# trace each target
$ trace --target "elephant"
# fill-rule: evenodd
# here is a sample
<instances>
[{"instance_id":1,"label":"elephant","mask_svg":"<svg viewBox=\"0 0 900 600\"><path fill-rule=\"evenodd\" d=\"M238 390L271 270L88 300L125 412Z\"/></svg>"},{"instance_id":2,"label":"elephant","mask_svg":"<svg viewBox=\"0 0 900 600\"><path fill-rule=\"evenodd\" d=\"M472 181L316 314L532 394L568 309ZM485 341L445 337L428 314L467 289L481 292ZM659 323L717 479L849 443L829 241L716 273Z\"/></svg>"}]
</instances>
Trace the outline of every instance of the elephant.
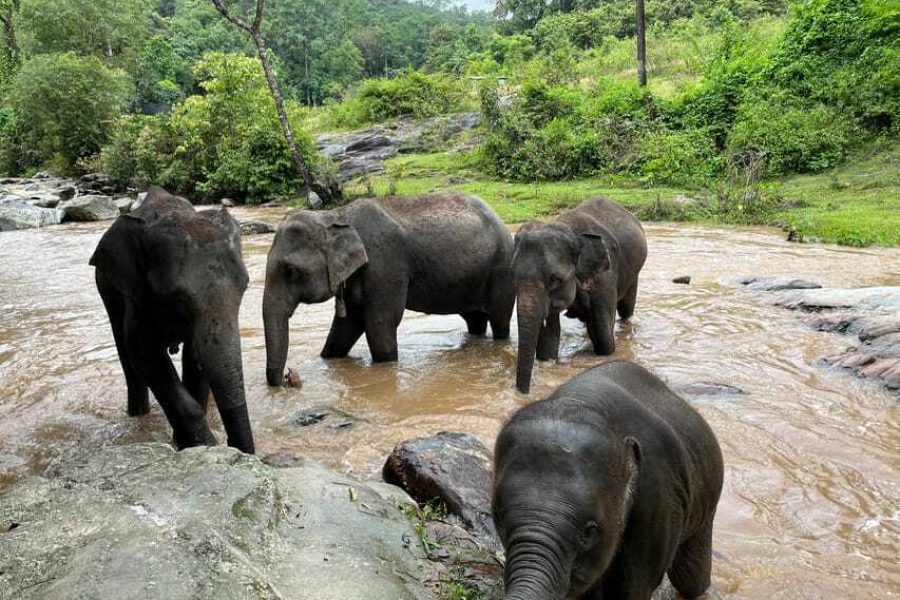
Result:
<instances>
[{"instance_id":1,"label":"elephant","mask_svg":"<svg viewBox=\"0 0 900 600\"><path fill-rule=\"evenodd\" d=\"M128 415L137 416L149 413L148 387L159 402L173 430L173 441L178 448L217 443L206 422L206 408L211 390L227 434L227 444L251 455L255 448L246 404L238 318L239 308L249 279L242 257L240 229L235 219L224 209L197 212L189 202L155 186L150 188L143 204L130 214L120 216L102 237L89 263L95 268L96 284L108 315L128 390ZM178 376L166 349L174 353L182 343L182 380Z\"/></svg>"},{"instance_id":2,"label":"elephant","mask_svg":"<svg viewBox=\"0 0 900 600\"><path fill-rule=\"evenodd\" d=\"M713 522L723 483L723 459L715 435L704 419L686 402L649 371L633 363L617 359L584 372L559 387L550 397L521 409L504 425L496 443L492 514L506 552L504 580L507 600L649 600L666 575L682 598L700 598L710 586Z\"/></svg>"},{"instance_id":3,"label":"elephant","mask_svg":"<svg viewBox=\"0 0 900 600\"><path fill-rule=\"evenodd\" d=\"M585 201L576 208L564 211L555 221L548 223L534 221L524 224L516 234L514 264L519 338L518 345L516 388L523 393L529 393L535 356L542 361L558 358L560 338L560 311L567 309L566 317L576 318L585 323L596 355L609 355L615 351L615 313L617 309L622 319L629 319L634 312L638 286L638 276L647 256L646 236L638 220L619 204L602 196Z\"/></svg>"},{"instance_id":4,"label":"elephant","mask_svg":"<svg viewBox=\"0 0 900 600\"><path fill-rule=\"evenodd\" d=\"M418 196L357 200L341 208L328 211L297 211L286 216L278 227L268 257L263 307L267 355L266 375L269 386L282 386L289 342L288 322L299 303L320 303L336 297L334 318L321 355L325 359L345 357L364 333L375 363L398 360L397 330L405 309L431 314L461 314L472 335L485 335L489 322L495 340L508 339L515 294L512 270L513 242L510 234L497 215L477 196L455 193L435 193Z\"/></svg>"}]
</instances>

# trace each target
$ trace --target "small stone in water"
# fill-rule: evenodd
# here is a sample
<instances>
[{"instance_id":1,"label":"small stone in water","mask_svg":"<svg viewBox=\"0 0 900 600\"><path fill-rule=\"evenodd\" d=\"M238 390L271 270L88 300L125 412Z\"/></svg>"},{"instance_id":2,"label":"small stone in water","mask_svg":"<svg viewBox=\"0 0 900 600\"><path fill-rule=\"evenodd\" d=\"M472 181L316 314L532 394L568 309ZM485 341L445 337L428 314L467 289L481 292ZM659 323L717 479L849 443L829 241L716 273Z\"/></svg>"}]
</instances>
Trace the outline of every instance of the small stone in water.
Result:
<instances>
[{"instance_id":1,"label":"small stone in water","mask_svg":"<svg viewBox=\"0 0 900 600\"><path fill-rule=\"evenodd\" d=\"M690 284L691 280L691 276L687 275L683 276L680 276L673 279L673 283L678 284L682 284L686 285Z\"/></svg>"},{"instance_id":2,"label":"small stone in water","mask_svg":"<svg viewBox=\"0 0 900 600\"><path fill-rule=\"evenodd\" d=\"M287 372L285 375L285 383L287 387L296 388L302 388L302 381L299 375L294 369L288 368Z\"/></svg>"}]
</instances>

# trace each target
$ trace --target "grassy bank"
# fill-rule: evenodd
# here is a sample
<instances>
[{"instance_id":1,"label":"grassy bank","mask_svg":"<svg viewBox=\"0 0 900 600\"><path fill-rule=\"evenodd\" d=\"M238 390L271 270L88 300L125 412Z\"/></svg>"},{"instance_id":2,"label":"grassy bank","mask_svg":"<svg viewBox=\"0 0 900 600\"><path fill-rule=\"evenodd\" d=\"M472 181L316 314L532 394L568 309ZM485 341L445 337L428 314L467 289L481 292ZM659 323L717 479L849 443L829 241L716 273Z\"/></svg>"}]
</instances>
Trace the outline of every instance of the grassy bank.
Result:
<instances>
[{"instance_id":1,"label":"grassy bank","mask_svg":"<svg viewBox=\"0 0 900 600\"><path fill-rule=\"evenodd\" d=\"M549 183L510 183L489 178L479 171L472 153L442 153L400 156L389 162L385 174L352 183L347 190L350 195L416 194L441 190L454 190L476 194L490 204L504 220L511 223L551 216L593 195L605 195L626 205L645 220L666 220L730 224L784 225L794 231L798 239L856 246L900 246L900 148L894 143L855 158L839 168L820 174L796 176L759 184L757 197L746 203L733 197L723 199L723 184L715 183L704 189L651 186L635 178L601 177Z\"/></svg>"}]
</instances>

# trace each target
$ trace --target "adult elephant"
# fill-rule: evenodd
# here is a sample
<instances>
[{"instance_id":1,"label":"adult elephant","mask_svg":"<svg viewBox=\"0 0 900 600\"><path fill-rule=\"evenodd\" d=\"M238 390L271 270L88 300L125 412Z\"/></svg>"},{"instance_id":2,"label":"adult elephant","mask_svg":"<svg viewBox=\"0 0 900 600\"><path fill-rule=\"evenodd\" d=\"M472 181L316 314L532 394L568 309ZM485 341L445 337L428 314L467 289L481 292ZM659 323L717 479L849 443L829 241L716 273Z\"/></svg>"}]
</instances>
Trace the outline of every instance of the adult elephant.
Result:
<instances>
[{"instance_id":1,"label":"adult elephant","mask_svg":"<svg viewBox=\"0 0 900 600\"><path fill-rule=\"evenodd\" d=\"M128 388L128 414L134 416L149 413L148 387L159 401L174 432L173 439L178 448L217 443L204 416L211 389L228 436L228 444L249 454L255 451L245 398L238 316L239 307L249 279L242 259L240 228L225 209L196 212L190 202L152 186L143 205L133 213L119 217L101 239L89 263L96 267L96 284L107 311ZM180 380L166 351L183 344L182 360L183 376Z\"/></svg>"},{"instance_id":2,"label":"adult elephant","mask_svg":"<svg viewBox=\"0 0 900 600\"><path fill-rule=\"evenodd\" d=\"M493 517L506 552L505 581L507 600L621 599L649 600L666 573L683 599L702 597L710 585L713 523L723 483L723 460L716 437L702 416L649 371L627 361L614 361L584 372L557 389L549 398L519 410L502 429L496 444Z\"/></svg>"},{"instance_id":3,"label":"adult elephant","mask_svg":"<svg viewBox=\"0 0 900 600\"><path fill-rule=\"evenodd\" d=\"M345 357L364 333L374 361L395 361L398 355L396 331L405 309L431 314L461 314L471 334L484 335L489 322L495 339L507 339L515 295L511 266L513 251L512 237L497 216L479 197L455 193L438 193L418 196L359 200L334 211L297 211L287 216L279 225L268 258L263 310L267 351L267 380L270 386L282 385L289 343L288 322L299 303L320 303L336 297L336 308L332 326L321 355L324 359Z\"/></svg>"},{"instance_id":4,"label":"adult elephant","mask_svg":"<svg viewBox=\"0 0 900 600\"><path fill-rule=\"evenodd\" d=\"M514 263L519 331L516 386L523 394L530 391L534 360L548 360L558 358L560 338L560 311L568 309L566 316L585 322L596 355L609 355L615 351L614 325L617 308L622 319L629 319L634 311L638 287L638 276L648 254L644 230L632 214L614 201L599 197L586 201L576 208L565 211L552 223L531 222L524 224L516 234Z\"/></svg>"}]
</instances>

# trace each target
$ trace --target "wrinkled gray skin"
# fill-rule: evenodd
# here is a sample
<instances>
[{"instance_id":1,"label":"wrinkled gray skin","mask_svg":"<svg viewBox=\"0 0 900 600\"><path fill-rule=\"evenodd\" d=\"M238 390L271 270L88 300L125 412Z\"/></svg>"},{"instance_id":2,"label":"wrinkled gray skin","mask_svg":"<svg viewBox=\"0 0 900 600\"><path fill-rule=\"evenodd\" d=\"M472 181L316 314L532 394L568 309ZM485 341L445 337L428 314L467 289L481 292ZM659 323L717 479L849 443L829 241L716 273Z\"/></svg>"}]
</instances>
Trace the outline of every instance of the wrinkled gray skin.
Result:
<instances>
[{"instance_id":1,"label":"wrinkled gray skin","mask_svg":"<svg viewBox=\"0 0 900 600\"><path fill-rule=\"evenodd\" d=\"M279 226L268 259L263 308L267 353L267 380L270 386L282 386L289 343L288 322L299 303L320 303L336 297L336 313L321 356L326 359L345 357L364 333L374 361L397 361L397 330L405 309L431 314L461 314L471 334L484 335L489 321L495 339L507 339L515 295L512 271L513 242L507 229L492 210L479 198L454 192L403 198L363 199L333 211L297 211L287 216Z\"/></svg>"},{"instance_id":2,"label":"wrinkled gray skin","mask_svg":"<svg viewBox=\"0 0 900 600\"><path fill-rule=\"evenodd\" d=\"M604 198L586 200L577 208L565 211L552 223L530 222L523 225L515 236L516 249L514 263L519 334L516 388L523 393L529 393L535 357L542 361L558 358L560 338L560 312L567 309L566 316L585 322L596 355L609 355L615 351L614 325L617 308L622 319L629 319L634 311L638 286L638 275L647 257L646 237L640 224L632 214L615 202Z\"/></svg>"},{"instance_id":3,"label":"wrinkled gray skin","mask_svg":"<svg viewBox=\"0 0 900 600\"><path fill-rule=\"evenodd\" d=\"M153 392L173 429L174 442L178 448L216 443L205 417L210 390L214 397L231 446L252 454L255 449L246 405L238 321L239 307L249 279L241 256L240 227L225 209L196 212L190 203L157 187L151 187L144 205L129 215L119 217L101 239L89 263L96 267L96 283L108 314L128 389L128 412L132 417L149 413L148 386ZM166 351L183 343L183 380L179 377Z\"/></svg>"},{"instance_id":4,"label":"wrinkled gray skin","mask_svg":"<svg viewBox=\"0 0 900 600\"><path fill-rule=\"evenodd\" d=\"M494 520L506 551L505 583L507 600L649 600L666 573L682 598L700 598L710 586L712 527L723 479L722 455L713 432L699 414L650 372L627 361L614 361L582 373L557 389L551 397L519 410L502 429L496 444L495 480L492 503Z\"/></svg>"}]
</instances>

